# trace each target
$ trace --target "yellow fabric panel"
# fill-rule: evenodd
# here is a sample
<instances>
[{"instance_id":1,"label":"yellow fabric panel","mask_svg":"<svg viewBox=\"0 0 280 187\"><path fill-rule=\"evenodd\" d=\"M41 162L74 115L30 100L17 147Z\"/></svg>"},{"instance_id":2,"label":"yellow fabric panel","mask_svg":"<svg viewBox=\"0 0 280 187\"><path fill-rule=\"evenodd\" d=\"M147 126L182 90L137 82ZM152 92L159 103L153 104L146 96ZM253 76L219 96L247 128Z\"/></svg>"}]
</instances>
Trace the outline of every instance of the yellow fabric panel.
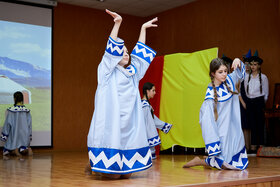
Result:
<instances>
[{"instance_id":1,"label":"yellow fabric panel","mask_svg":"<svg viewBox=\"0 0 280 187\"><path fill-rule=\"evenodd\" d=\"M178 53L164 56L164 62L162 82L160 106L160 120L173 124L172 128L167 135L160 131L161 142L161 150L169 149L173 145L180 145L186 147L190 147L197 148L205 146L202 136L202 134L199 122L199 111L205 96L207 86L210 82L209 71L209 65L212 59L216 58L218 54L218 48L213 48L204 50L192 53Z\"/></svg>"}]
</instances>

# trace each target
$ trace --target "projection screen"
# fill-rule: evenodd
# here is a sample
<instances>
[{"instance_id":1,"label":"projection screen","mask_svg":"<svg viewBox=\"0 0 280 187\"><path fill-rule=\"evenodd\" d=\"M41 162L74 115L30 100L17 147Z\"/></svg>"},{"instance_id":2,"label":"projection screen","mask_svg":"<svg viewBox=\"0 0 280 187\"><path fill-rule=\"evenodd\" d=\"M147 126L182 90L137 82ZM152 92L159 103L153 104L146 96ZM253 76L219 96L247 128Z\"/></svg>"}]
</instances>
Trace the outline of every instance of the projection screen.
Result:
<instances>
[{"instance_id":1,"label":"projection screen","mask_svg":"<svg viewBox=\"0 0 280 187\"><path fill-rule=\"evenodd\" d=\"M0 2L0 131L4 123L6 109L14 105L13 93L17 91L23 91L25 106L31 110L32 120L32 139L31 146L52 146L52 7L48 8L5 2ZM5 145L1 141L0 146Z\"/></svg>"}]
</instances>

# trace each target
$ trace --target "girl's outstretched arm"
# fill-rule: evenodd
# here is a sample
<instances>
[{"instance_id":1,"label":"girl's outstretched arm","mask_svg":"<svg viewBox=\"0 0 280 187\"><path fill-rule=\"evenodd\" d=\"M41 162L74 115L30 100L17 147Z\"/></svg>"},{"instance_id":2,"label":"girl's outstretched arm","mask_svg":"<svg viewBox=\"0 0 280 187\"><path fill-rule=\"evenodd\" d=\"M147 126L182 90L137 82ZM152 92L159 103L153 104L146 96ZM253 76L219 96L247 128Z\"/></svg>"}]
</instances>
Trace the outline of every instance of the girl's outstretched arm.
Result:
<instances>
[{"instance_id":1,"label":"girl's outstretched arm","mask_svg":"<svg viewBox=\"0 0 280 187\"><path fill-rule=\"evenodd\" d=\"M157 27L156 23L155 25L154 22L158 21L158 18L157 17L143 24L141 28L139 39L138 41L144 43L145 45L146 37L146 29L152 27Z\"/></svg>"},{"instance_id":2,"label":"girl's outstretched arm","mask_svg":"<svg viewBox=\"0 0 280 187\"><path fill-rule=\"evenodd\" d=\"M115 12L109 11L111 10L106 9L106 13L107 13L113 17L114 19L115 24L114 25L110 35L111 38L116 41L118 36L119 29L122 21L122 17L118 14Z\"/></svg>"}]
</instances>

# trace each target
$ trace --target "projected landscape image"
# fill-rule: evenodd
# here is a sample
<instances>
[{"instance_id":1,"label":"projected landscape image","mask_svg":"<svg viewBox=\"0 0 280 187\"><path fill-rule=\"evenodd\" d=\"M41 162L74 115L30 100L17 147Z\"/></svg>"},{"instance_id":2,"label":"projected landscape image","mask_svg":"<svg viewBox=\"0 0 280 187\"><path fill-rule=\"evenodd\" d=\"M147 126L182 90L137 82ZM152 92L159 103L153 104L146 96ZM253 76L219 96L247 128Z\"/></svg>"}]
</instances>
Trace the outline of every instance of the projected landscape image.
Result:
<instances>
[{"instance_id":1,"label":"projected landscape image","mask_svg":"<svg viewBox=\"0 0 280 187\"><path fill-rule=\"evenodd\" d=\"M20 91L24 92L25 106L31 110L32 120L32 130L42 132L46 131L51 132L51 28L42 26L4 21L0 21L0 102L0 128L2 128L5 118L5 112L7 108L13 105L13 93L16 91Z\"/></svg>"}]
</instances>

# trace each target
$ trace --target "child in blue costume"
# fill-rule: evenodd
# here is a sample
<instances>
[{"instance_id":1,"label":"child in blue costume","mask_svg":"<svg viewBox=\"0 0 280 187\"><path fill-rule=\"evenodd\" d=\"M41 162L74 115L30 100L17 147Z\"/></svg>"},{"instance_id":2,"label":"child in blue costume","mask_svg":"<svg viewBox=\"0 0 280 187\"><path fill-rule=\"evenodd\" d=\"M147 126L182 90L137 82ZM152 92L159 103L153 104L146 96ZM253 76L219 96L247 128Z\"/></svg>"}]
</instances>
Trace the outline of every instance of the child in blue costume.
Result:
<instances>
[{"instance_id":1,"label":"child in blue costume","mask_svg":"<svg viewBox=\"0 0 280 187\"><path fill-rule=\"evenodd\" d=\"M200 110L200 123L202 131L202 135L208 152L208 157L201 159L196 157L184 165L185 168L200 165L213 167L219 169L229 169L242 170L246 168L248 164L248 160L245 145L243 133L241 127L240 110L238 94L235 87L237 83L243 79L245 75L245 68L243 63L238 58L234 59L232 66L234 70L232 73L228 74L228 69L225 62L219 58L211 60L209 74L211 78L211 82L208 86L205 99Z\"/></svg>"},{"instance_id":2,"label":"child in blue costume","mask_svg":"<svg viewBox=\"0 0 280 187\"><path fill-rule=\"evenodd\" d=\"M158 134L157 129L158 129L164 132L164 133L168 133L172 126L171 124L161 121L155 114L154 116L154 111L151 105L150 104L149 99L153 98L154 97L156 93L154 84L153 84L149 82L145 82L143 86L143 91L142 106L144 113L145 122L146 126L148 142L151 150L152 155L152 159L156 159L156 153L155 146L160 144L161 142L160 138Z\"/></svg>"},{"instance_id":3,"label":"child in blue costume","mask_svg":"<svg viewBox=\"0 0 280 187\"><path fill-rule=\"evenodd\" d=\"M30 110L26 108L23 104L23 94L20 92L15 92L14 95L14 102L15 102L14 106L8 108L6 112L6 117L2 131L1 138L1 140L5 142L4 148L3 151L3 156L7 156L11 154L14 154L18 156L25 155L25 154L32 155L32 151L30 147L30 143L32 136L32 120L30 112Z\"/></svg>"},{"instance_id":4,"label":"child in blue costume","mask_svg":"<svg viewBox=\"0 0 280 187\"><path fill-rule=\"evenodd\" d=\"M123 41L118 38L118 32L122 21L122 17L116 13L106 10L107 13L113 17L115 23L110 35L103 58L98 67L98 84L95 99L95 108L87 140L89 158L92 171L99 173L104 176L116 179L121 178L129 178L132 173L147 169L152 165L151 154L147 140L145 125L140 96L138 88L139 82L142 78L156 54L157 53L145 44L146 36L146 29L152 27L158 27L153 23L157 21L157 17L143 24L141 28L139 39L131 54L131 64L129 65L129 55Z\"/></svg>"}]
</instances>

